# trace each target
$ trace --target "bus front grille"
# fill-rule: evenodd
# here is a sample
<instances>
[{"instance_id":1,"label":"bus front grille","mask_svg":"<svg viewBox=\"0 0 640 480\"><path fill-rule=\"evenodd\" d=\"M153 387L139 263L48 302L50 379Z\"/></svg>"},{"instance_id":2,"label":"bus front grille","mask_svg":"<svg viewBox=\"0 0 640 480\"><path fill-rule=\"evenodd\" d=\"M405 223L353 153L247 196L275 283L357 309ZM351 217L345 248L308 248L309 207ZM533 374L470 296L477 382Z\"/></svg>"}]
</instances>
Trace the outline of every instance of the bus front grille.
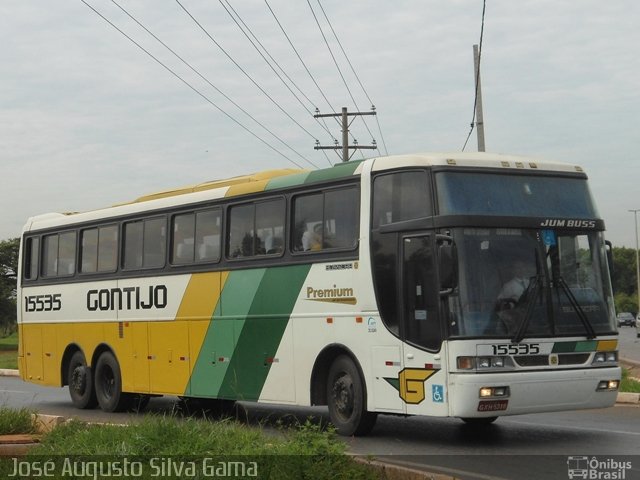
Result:
<instances>
[{"instance_id":1,"label":"bus front grille","mask_svg":"<svg viewBox=\"0 0 640 480\"><path fill-rule=\"evenodd\" d=\"M522 367L530 367L547 366L552 365L549 355L529 355L527 356L515 356L513 357L516 364ZM557 355L558 359L557 365L581 365L587 363L590 355L589 353L565 353Z\"/></svg>"}]
</instances>

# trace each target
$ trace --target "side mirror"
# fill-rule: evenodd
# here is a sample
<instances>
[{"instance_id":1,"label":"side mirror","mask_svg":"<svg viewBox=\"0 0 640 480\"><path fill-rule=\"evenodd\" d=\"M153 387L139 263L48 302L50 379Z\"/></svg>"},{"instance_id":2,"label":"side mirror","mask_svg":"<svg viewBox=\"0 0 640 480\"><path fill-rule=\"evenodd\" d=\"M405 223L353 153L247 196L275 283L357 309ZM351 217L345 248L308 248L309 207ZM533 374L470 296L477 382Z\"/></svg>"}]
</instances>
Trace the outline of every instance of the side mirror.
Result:
<instances>
[{"instance_id":1,"label":"side mirror","mask_svg":"<svg viewBox=\"0 0 640 480\"><path fill-rule=\"evenodd\" d=\"M605 247L608 266L610 277L613 278L614 272L613 251L613 247L612 242L608 241L605 241Z\"/></svg>"},{"instance_id":2,"label":"side mirror","mask_svg":"<svg viewBox=\"0 0 640 480\"><path fill-rule=\"evenodd\" d=\"M437 235L438 253L438 265L440 284L440 295L450 295L458 285L458 266L457 249L451 237L442 235Z\"/></svg>"}]
</instances>

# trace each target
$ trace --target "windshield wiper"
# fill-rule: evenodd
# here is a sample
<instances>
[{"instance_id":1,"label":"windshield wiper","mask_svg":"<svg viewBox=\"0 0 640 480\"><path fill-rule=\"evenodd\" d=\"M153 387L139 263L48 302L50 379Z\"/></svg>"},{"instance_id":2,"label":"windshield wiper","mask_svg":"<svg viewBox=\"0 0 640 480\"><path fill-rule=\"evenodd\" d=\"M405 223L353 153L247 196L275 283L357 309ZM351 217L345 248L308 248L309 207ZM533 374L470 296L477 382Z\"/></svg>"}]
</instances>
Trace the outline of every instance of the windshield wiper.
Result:
<instances>
[{"instance_id":1,"label":"windshield wiper","mask_svg":"<svg viewBox=\"0 0 640 480\"><path fill-rule=\"evenodd\" d=\"M536 274L531 280L525 292L525 296L527 308L523 319L519 326L517 331L512 340L513 343L518 343L522 341L525 335L529 325L533 312L535 301L538 297L540 289L540 276Z\"/></svg>"},{"instance_id":2,"label":"windshield wiper","mask_svg":"<svg viewBox=\"0 0 640 480\"><path fill-rule=\"evenodd\" d=\"M585 328L587 335L587 339L592 339L596 337L596 333L583 310L568 286L563 277L558 276L558 283L567 297L572 307Z\"/></svg>"}]
</instances>

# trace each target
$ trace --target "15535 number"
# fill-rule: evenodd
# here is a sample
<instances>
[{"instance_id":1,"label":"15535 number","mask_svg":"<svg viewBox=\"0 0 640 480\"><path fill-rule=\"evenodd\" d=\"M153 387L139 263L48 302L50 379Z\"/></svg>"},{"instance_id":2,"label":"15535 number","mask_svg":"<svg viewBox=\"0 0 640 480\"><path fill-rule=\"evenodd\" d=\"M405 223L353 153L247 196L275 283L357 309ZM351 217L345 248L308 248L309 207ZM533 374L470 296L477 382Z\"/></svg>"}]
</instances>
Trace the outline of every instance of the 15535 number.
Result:
<instances>
[{"instance_id":1,"label":"15535 number","mask_svg":"<svg viewBox=\"0 0 640 480\"><path fill-rule=\"evenodd\" d=\"M540 353L540 344L497 344L491 346L493 351L493 355L534 355Z\"/></svg>"},{"instance_id":2,"label":"15535 number","mask_svg":"<svg viewBox=\"0 0 640 480\"><path fill-rule=\"evenodd\" d=\"M42 294L44 295L26 296L24 297L25 303L25 312L37 312L56 311L61 310L62 307L61 294Z\"/></svg>"}]
</instances>

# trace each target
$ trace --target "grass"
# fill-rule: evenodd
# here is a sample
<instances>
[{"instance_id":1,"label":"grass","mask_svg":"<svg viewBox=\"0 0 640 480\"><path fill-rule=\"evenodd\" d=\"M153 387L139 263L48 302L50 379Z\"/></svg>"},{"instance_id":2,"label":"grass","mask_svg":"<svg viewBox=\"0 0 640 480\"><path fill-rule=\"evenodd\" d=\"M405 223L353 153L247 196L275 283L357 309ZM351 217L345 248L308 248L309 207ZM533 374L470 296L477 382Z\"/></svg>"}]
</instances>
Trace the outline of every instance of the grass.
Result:
<instances>
[{"instance_id":1,"label":"grass","mask_svg":"<svg viewBox=\"0 0 640 480\"><path fill-rule=\"evenodd\" d=\"M18 341L17 331L6 337L0 338L0 369L18 369L17 361Z\"/></svg>"},{"instance_id":2,"label":"grass","mask_svg":"<svg viewBox=\"0 0 640 480\"><path fill-rule=\"evenodd\" d=\"M17 331L6 337L0 338L0 369L18 369L17 361L18 341Z\"/></svg>"},{"instance_id":3,"label":"grass","mask_svg":"<svg viewBox=\"0 0 640 480\"><path fill-rule=\"evenodd\" d=\"M630 377L629 370L623 367L622 372L622 379L620 387L620 391L623 392L640 393L640 382L631 378Z\"/></svg>"},{"instance_id":4,"label":"grass","mask_svg":"<svg viewBox=\"0 0 640 480\"><path fill-rule=\"evenodd\" d=\"M72 421L57 427L43 438L40 444L29 452L32 462L41 459L53 459L63 463L66 455L86 460L124 461L123 455L131 461L141 461L145 468L144 475L137 478L154 478L151 458L170 459L174 462L193 462L196 467L202 470L204 458L211 458L213 464L232 462L257 463L258 476L252 478L271 479L371 479L380 478L375 471L345 455L346 444L335 438L334 434L309 421L296 427L281 430L281 435L268 435L259 428L249 428L231 420L209 421L171 416L147 415L138 423L125 426L88 424L80 421ZM0 461L0 474L8 466ZM198 478L209 478L200 470ZM183 478L178 474L164 478Z\"/></svg>"},{"instance_id":5,"label":"grass","mask_svg":"<svg viewBox=\"0 0 640 480\"><path fill-rule=\"evenodd\" d=\"M0 435L5 435L27 433L34 433L36 430L35 422L31 411L25 408L17 410L4 407L0 407Z\"/></svg>"}]
</instances>

